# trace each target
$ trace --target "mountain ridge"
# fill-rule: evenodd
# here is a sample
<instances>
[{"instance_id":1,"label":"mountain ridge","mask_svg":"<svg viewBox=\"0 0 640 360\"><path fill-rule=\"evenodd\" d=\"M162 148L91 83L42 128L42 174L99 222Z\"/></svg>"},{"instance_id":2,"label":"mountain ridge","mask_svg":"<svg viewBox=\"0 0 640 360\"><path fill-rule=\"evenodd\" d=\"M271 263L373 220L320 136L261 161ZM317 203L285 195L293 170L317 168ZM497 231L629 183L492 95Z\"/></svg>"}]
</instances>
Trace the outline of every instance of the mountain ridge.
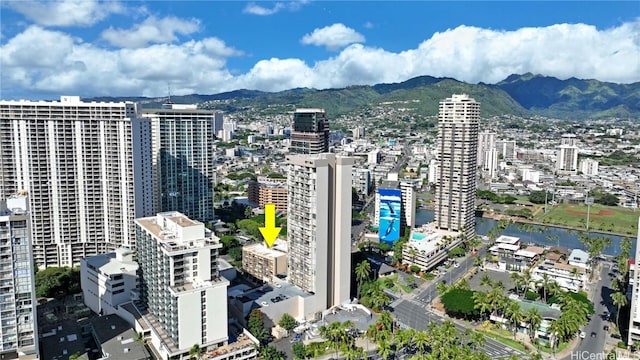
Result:
<instances>
[{"instance_id":1,"label":"mountain ridge","mask_svg":"<svg viewBox=\"0 0 640 360\"><path fill-rule=\"evenodd\" d=\"M537 115L572 120L619 117L624 118L640 118L640 82L628 84L619 84L589 79L569 78L565 80L538 74L527 73L511 75L496 84L470 84L448 77L418 76L399 83L384 83L372 85L355 85L342 88L322 89L297 88L276 92L242 89L210 95L195 94L170 97L174 103L197 103L206 108L213 108L233 112L252 107L266 107L276 105L288 105L299 107L323 107L332 116L342 115L357 110L365 109L373 104L386 103L403 103L404 107L413 109L427 116L436 116L439 101L455 93L467 93L482 104L482 117L488 117L509 114L523 116L533 116ZM143 107L158 107L166 98L121 97L114 98L100 97L92 100L131 100L143 102Z\"/></svg>"}]
</instances>

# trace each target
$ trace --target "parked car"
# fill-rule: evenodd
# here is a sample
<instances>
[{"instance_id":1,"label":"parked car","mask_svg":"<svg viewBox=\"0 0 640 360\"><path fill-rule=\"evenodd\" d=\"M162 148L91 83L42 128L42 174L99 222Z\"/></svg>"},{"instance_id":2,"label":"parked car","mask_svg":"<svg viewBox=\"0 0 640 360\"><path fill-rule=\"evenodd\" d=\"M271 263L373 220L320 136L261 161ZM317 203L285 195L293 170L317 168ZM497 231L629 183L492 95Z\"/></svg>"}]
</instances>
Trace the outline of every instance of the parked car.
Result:
<instances>
[{"instance_id":1,"label":"parked car","mask_svg":"<svg viewBox=\"0 0 640 360\"><path fill-rule=\"evenodd\" d=\"M586 333L583 331L582 330L579 334L579 336L582 340L583 339L586 337Z\"/></svg>"},{"instance_id":2,"label":"parked car","mask_svg":"<svg viewBox=\"0 0 640 360\"><path fill-rule=\"evenodd\" d=\"M591 337L596 337L597 336L596 332L591 332Z\"/></svg>"}]
</instances>

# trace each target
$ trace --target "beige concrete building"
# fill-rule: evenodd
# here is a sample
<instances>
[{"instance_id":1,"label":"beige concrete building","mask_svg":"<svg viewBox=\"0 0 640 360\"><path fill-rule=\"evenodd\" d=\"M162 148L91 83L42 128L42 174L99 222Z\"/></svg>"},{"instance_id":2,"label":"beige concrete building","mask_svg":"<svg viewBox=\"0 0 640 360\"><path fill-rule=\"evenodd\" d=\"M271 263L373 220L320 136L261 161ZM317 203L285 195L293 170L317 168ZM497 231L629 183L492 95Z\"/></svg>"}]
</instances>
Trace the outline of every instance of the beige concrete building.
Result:
<instances>
[{"instance_id":1,"label":"beige concrete building","mask_svg":"<svg viewBox=\"0 0 640 360\"><path fill-rule=\"evenodd\" d=\"M287 254L274 248L267 247L265 243L261 241L261 243L243 246L242 251L242 267L244 271L256 278L268 282L272 282L277 275L285 274L287 270Z\"/></svg>"},{"instance_id":2,"label":"beige concrete building","mask_svg":"<svg viewBox=\"0 0 640 360\"><path fill-rule=\"evenodd\" d=\"M250 181L248 188L248 197L250 202L262 208L264 208L266 204L274 204L277 211L287 211L287 185L286 187L287 180L285 179L270 178L261 176L255 181Z\"/></svg>"},{"instance_id":3,"label":"beige concrete building","mask_svg":"<svg viewBox=\"0 0 640 360\"><path fill-rule=\"evenodd\" d=\"M473 238L475 234L475 212L478 134L478 130L480 115L480 104L466 94L454 96L441 101L439 105L439 132L436 145L439 164L436 186L435 209L435 218L436 226L440 229L451 231L461 231L468 238Z\"/></svg>"}]
</instances>

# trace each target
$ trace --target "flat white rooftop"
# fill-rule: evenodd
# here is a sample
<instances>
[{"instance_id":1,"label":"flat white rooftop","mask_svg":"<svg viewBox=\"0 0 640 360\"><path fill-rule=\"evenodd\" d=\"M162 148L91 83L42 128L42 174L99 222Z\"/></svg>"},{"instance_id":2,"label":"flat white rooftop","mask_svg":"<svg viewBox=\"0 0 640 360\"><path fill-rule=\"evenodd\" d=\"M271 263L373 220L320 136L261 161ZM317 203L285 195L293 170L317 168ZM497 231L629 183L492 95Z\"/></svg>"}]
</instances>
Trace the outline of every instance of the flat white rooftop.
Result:
<instances>
[{"instance_id":1,"label":"flat white rooftop","mask_svg":"<svg viewBox=\"0 0 640 360\"><path fill-rule=\"evenodd\" d=\"M515 244L520 241L520 238L511 236L502 235L496 239L496 243Z\"/></svg>"}]
</instances>

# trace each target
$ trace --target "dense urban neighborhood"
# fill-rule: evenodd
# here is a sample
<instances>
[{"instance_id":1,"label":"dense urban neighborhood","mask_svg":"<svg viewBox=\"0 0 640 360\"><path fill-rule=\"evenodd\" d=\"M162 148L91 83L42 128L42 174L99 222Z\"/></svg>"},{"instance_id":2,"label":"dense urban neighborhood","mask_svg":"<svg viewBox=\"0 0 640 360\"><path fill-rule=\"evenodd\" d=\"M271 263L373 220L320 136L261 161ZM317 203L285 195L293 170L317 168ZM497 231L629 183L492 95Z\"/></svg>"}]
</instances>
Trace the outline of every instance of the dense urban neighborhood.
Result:
<instances>
[{"instance_id":1,"label":"dense urban neighborhood","mask_svg":"<svg viewBox=\"0 0 640 360\"><path fill-rule=\"evenodd\" d=\"M167 102L154 109L130 102L85 102L74 96L51 102L2 101L1 141L11 145L3 155L3 262L5 288L3 314L15 313L17 318L2 321L7 326L18 323L14 337L5 331L5 344L17 343L17 358L76 359L161 359L341 358L410 359L572 358L575 353L634 355L640 339L640 306L635 295L637 249L640 133L635 123L618 119L580 122L506 115L482 118L482 105L464 93L440 100L438 116L424 116L401 101L380 103L330 120L327 109L286 106L250 107L229 114L217 110L233 100L190 105ZM54 194L33 187L54 171L86 179L72 191L60 175L49 182ZM53 147L48 142L32 143L40 136L53 139L64 135L76 140ZM92 242L95 226L105 226L107 238L127 241ZM91 121L97 112L112 120L103 126ZM77 221L69 221L61 206L72 207ZM87 122L79 129L65 118ZM267 241L265 229L274 229L273 241ZM47 153L53 154L56 166L48 165ZM107 188L94 180L107 176ZM29 165L38 158L43 166Z\"/></svg>"}]
</instances>

